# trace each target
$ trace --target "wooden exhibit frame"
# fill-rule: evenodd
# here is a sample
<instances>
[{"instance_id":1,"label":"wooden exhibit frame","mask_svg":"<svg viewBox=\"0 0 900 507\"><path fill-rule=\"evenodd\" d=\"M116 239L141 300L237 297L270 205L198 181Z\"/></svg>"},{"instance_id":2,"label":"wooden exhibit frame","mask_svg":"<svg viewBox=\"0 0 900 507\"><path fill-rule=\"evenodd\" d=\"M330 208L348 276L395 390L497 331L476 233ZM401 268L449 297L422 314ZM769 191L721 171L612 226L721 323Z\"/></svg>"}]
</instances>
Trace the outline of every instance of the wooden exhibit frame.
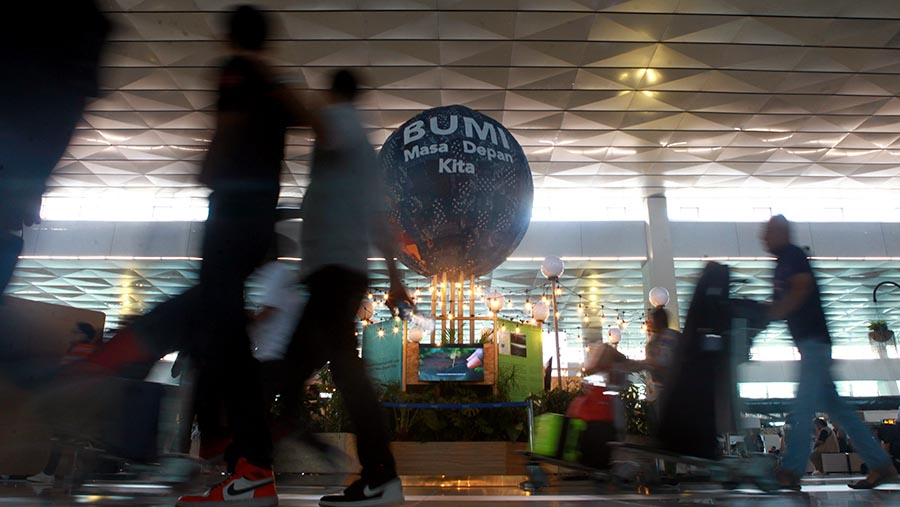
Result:
<instances>
[{"instance_id":1,"label":"wooden exhibit frame","mask_svg":"<svg viewBox=\"0 0 900 507\"><path fill-rule=\"evenodd\" d=\"M476 289L474 277L461 277L455 282L448 282L447 273L432 278L431 306L436 322L435 328L430 334L430 344L440 344L447 330L453 330L453 344L477 344L475 333L475 322L480 321L492 321L495 334L498 328L498 316L495 312L488 316L476 315ZM409 385L434 385L438 383L418 381L418 371L419 343L408 342L408 323L403 324L401 390L406 391ZM496 385L499 368L499 357L496 339L489 343L484 343L484 380L476 382L462 382L468 385ZM463 333L467 323L469 333ZM468 291L468 302L465 296Z\"/></svg>"}]
</instances>

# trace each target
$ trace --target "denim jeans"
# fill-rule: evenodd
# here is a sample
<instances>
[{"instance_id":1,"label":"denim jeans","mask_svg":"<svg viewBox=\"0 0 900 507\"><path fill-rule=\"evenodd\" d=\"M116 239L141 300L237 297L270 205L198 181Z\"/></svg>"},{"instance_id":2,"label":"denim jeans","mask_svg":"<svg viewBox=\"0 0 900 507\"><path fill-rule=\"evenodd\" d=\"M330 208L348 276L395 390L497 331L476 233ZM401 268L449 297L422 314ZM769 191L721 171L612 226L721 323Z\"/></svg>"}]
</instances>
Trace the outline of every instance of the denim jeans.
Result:
<instances>
[{"instance_id":1,"label":"denim jeans","mask_svg":"<svg viewBox=\"0 0 900 507\"><path fill-rule=\"evenodd\" d=\"M831 372L832 361L830 344L810 340L797 343L801 356L798 390L792 413L793 422L792 427L786 429L786 447L784 461L784 468L799 475L805 474L806 464L812 449L811 430L815 411L823 411L842 428L852 441L854 448L871 470L891 466L890 460L872 433L858 417L853 409L837 395Z\"/></svg>"}]
</instances>

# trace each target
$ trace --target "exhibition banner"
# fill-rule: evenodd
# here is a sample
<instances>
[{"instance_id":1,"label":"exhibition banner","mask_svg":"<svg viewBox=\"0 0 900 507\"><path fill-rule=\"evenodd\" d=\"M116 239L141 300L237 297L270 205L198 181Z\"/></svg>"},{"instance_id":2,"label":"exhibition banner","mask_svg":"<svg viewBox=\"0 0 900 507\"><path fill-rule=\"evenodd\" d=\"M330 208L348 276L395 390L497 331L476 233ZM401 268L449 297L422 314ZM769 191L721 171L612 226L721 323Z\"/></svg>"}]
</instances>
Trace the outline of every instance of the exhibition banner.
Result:
<instances>
[{"instance_id":1,"label":"exhibition banner","mask_svg":"<svg viewBox=\"0 0 900 507\"><path fill-rule=\"evenodd\" d=\"M398 332L394 333L395 323L392 319L380 323L370 324L363 329L362 352L362 357L368 368L371 377L375 382L384 383L400 383L402 374L402 342L403 338L402 325L398 326Z\"/></svg>"},{"instance_id":2,"label":"exhibition banner","mask_svg":"<svg viewBox=\"0 0 900 507\"><path fill-rule=\"evenodd\" d=\"M539 393L543 388L542 339L542 327L516 323L512 320L498 319L499 332L495 333L499 352L499 369L503 372L515 367L516 386L512 389L511 401L524 401L531 393Z\"/></svg>"}]
</instances>

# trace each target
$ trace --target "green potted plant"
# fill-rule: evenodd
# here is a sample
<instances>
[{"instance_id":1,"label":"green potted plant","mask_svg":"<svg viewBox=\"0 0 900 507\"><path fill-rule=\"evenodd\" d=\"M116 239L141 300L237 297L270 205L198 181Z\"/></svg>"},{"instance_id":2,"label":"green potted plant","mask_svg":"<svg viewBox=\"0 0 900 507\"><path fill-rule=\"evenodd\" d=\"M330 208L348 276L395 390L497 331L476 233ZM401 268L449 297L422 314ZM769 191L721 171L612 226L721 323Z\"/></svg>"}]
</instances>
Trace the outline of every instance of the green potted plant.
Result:
<instances>
[{"instance_id":1,"label":"green potted plant","mask_svg":"<svg viewBox=\"0 0 900 507\"><path fill-rule=\"evenodd\" d=\"M871 340L880 343L888 342L894 338L894 332L888 328L886 321L872 321L868 327L869 331L868 335Z\"/></svg>"}]
</instances>

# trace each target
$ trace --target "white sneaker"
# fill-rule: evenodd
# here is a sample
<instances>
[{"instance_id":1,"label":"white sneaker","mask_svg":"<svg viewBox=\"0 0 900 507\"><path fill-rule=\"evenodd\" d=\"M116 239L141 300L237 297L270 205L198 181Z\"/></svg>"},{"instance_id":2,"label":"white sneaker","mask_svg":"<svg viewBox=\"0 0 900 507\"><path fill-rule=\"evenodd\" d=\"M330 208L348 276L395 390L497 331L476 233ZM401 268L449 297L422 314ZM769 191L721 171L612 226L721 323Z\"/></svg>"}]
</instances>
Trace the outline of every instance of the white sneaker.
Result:
<instances>
[{"instance_id":1,"label":"white sneaker","mask_svg":"<svg viewBox=\"0 0 900 507\"><path fill-rule=\"evenodd\" d=\"M29 482L45 484L53 483L55 480L55 476L47 474L42 471L39 473L28 477L25 479Z\"/></svg>"},{"instance_id":2,"label":"white sneaker","mask_svg":"<svg viewBox=\"0 0 900 507\"><path fill-rule=\"evenodd\" d=\"M331 495L321 498L319 503L320 507L375 507L402 505L404 498L401 481L396 477L376 487L362 479L356 481L346 488L342 495Z\"/></svg>"}]
</instances>

